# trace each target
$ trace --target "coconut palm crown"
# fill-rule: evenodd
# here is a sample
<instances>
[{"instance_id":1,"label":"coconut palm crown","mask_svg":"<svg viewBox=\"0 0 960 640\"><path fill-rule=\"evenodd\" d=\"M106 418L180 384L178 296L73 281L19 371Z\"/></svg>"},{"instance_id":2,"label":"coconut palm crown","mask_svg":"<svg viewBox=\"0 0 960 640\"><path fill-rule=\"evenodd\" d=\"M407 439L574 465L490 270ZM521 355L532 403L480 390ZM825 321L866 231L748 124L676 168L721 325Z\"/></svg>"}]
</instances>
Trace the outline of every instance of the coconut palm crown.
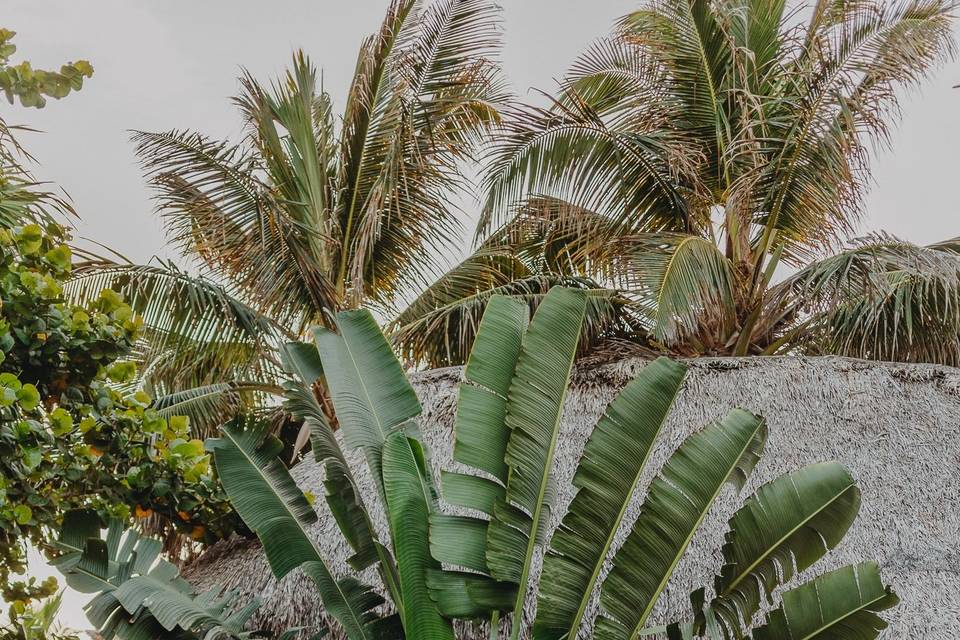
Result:
<instances>
[{"instance_id":1,"label":"coconut palm crown","mask_svg":"<svg viewBox=\"0 0 960 640\"><path fill-rule=\"evenodd\" d=\"M149 329L142 355L147 381L159 395L175 393L163 402L165 410L191 414L195 421L217 426L229 408L265 392L278 392L276 345L300 335L307 326L327 323L332 313L361 304L387 310L399 292L425 283L460 236L458 211L450 202L469 185L460 168L473 157L485 132L498 118L505 91L496 61L500 44L499 9L488 0L393 0L380 30L363 42L343 113L338 116L313 64L299 52L285 78L265 86L248 74L241 77L242 92L234 101L244 119L246 136L238 143L214 140L194 132L135 133L136 150L153 188L170 242L191 264L183 271L165 263L138 266L100 263L81 270L70 291L81 299L107 286L122 290L144 317Z\"/></svg>"},{"instance_id":2,"label":"coconut palm crown","mask_svg":"<svg viewBox=\"0 0 960 640\"><path fill-rule=\"evenodd\" d=\"M850 241L863 214L872 146L885 146L898 111L898 98L953 55L952 2L941 0L876 1L821 0L811 7L789 7L784 0L651 0L618 22L612 35L596 43L574 63L548 107L520 106L504 119L486 174L487 196L478 232L482 240L478 252L446 274L399 318L398 342L409 357L438 363L463 359L486 300L494 293L523 294L535 304L546 281L585 276L603 285L603 295L621 302L595 334L628 337L652 347L687 354L770 354L796 349L895 360L960 363L958 265L955 242L922 248L881 234Z\"/></svg>"}]
</instances>

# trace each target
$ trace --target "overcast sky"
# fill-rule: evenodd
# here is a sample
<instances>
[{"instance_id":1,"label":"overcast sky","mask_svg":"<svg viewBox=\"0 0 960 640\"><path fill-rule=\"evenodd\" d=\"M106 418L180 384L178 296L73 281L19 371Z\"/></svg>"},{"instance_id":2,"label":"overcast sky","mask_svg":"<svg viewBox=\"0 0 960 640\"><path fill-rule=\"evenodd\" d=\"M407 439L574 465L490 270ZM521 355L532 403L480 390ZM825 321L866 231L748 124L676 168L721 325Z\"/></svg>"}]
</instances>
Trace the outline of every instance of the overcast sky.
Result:
<instances>
[{"instance_id":1,"label":"overcast sky","mask_svg":"<svg viewBox=\"0 0 960 640\"><path fill-rule=\"evenodd\" d=\"M324 71L324 84L341 106L361 39L378 27L388 0L4 0L0 26L16 30L19 53L40 67L54 67L65 61L86 58L95 66L95 75L81 91L40 111L0 104L0 111L8 122L27 124L46 132L24 140L42 165L37 174L66 188L83 220L78 225L80 235L93 238L140 262L163 252L163 238L128 140L128 129L160 130L189 128L217 137L238 137L241 125L227 98L236 93L238 71L244 66L259 78L271 78L284 70L295 48L303 48ZM875 185L868 199L869 214L862 231L882 229L919 243L960 235L958 196L960 144L960 88L960 64L954 62L903 104L904 121L893 136L894 152L883 152L874 164ZM606 33L613 20L639 5L639 0L501 0L505 10L505 70L519 94L526 97L531 87L551 90L571 60L595 38ZM65 619L74 625L84 622L73 597Z\"/></svg>"}]
</instances>

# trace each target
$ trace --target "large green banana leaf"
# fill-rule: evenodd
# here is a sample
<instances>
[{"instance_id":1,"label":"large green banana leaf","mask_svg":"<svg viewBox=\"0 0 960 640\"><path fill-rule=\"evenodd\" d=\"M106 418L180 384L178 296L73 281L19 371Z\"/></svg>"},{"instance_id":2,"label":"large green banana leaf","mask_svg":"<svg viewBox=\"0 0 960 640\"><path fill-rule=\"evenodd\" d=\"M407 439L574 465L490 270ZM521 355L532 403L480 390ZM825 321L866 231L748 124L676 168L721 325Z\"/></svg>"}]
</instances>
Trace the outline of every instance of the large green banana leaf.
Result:
<instances>
[{"instance_id":1,"label":"large green banana leaf","mask_svg":"<svg viewBox=\"0 0 960 640\"><path fill-rule=\"evenodd\" d=\"M510 431L506 424L507 397L524 336L529 322L529 308L523 300L496 295L490 300L480 323L459 391L455 428L454 460L472 469L473 473L442 472L443 497L448 503L484 513L486 518L435 513L431 519L430 541L433 557L447 564L483 573L431 572L430 584L433 597L444 614L459 617L481 617L495 610L510 610L515 602L516 584L498 581L490 577L486 559L488 518L493 515L496 503L505 498L508 469L504 459Z\"/></svg>"},{"instance_id":2,"label":"large green banana leaf","mask_svg":"<svg viewBox=\"0 0 960 640\"><path fill-rule=\"evenodd\" d=\"M545 296L524 336L514 375L507 396L506 425L511 430L504 457L509 469L505 499L496 501L493 517L488 528L487 559L491 575L498 580L515 583L519 586L514 608L513 638L519 637L520 619L528 586L528 580L537 544L542 544L545 530L549 524L552 497L551 474L565 396L581 331L586 305L585 293L573 289L553 288Z\"/></svg>"},{"instance_id":3,"label":"large green banana leaf","mask_svg":"<svg viewBox=\"0 0 960 640\"><path fill-rule=\"evenodd\" d=\"M481 475L444 472L442 476L443 493L446 502L492 515L495 502L505 496L508 468L504 459L510 432L506 424L507 397L529 318L527 303L518 299L495 295L490 301L481 321L473 348L464 371L464 379L459 389L455 427L454 459L462 464L488 474L494 479ZM481 537L487 534L484 526Z\"/></svg>"},{"instance_id":4,"label":"large green banana leaf","mask_svg":"<svg viewBox=\"0 0 960 640\"><path fill-rule=\"evenodd\" d=\"M874 639L888 624L877 614L896 605L900 601L890 588L883 585L877 564L873 562L865 562L829 572L783 594L781 607L769 614L765 625L752 632L754 640L865 640Z\"/></svg>"},{"instance_id":5,"label":"large green banana leaf","mask_svg":"<svg viewBox=\"0 0 960 640\"><path fill-rule=\"evenodd\" d=\"M394 547L397 555L401 590L404 603L402 617L407 637L425 640L454 640L452 623L443 617L431 599L427 582L427 572L439 569L441 565L430 555L430 514L437 509L436 496L432 483L431 473L421 444L401 431L396 431L387 437L384 445L382 462L387 509L390 522Z\"/></svg>"},{"instance_id":6,"label":"large green banana leaf","mask_svg":"<svg viewBox=\"0 0 960 640\"><path fill-rule=\"evenodd\" d=\"M573 479L577 492L559 528L554 534L544 561L533 637L545 640L576 636L614 537L624 517L653 445L684 379L687 367L665 358L661 358L647 365L618 395L608 407L590 436Z\"/></svg>"},{"instance_id":7,"label":"large green banana leaf","mask_svg":"<svg viewBox=\"0 0 960 640\"><path fill-rule=\"evenodd\" d=\"M111 521L105 539L101 534L99 517L91 511L73 511L66 514L56 546L62 553L53 563L64 575L68 586L80 592L96 595L85 608L89 620L105 640L193 640L200 637L237 639L253 638L254 634L244 630L244 626L260 604L257 599L238 609L235 596L215 586L200 595L182 578L174 565L159 557L162 546L159 540L144 537L132 530L125 531L119 520Z\"/></svg>"},{"instance_id":8,"label":"large green banana leaf","mask_svg":"<svg viewBox=\"0 0 960 640\"><path fill-rule=\"evenodd\" d=\"M730 520L726 542L722 549L724 564L715 586L716 597L711 606L730 631L740 638L742 620L749 621L759 609L764 596L769 597L776 587L791 580L796 571L804 571L839 543L856 518L860 504L860 492L847 470L836 461L810 465L792 473L786 474L760 488Z\"/></svg>"},{"instance_id":9,"label":"large green banana leaf","mask_svg":"<svg viewBox=\"0 0 960 640\"><path fill-rule=\"evenodd\" d=\"M427 572L441 568L430 552L429 525L431 514L437 511L437 497L432 474L422 444L409 433L416 430L412 419L420 413L420 404L391 347L372 315L364 311L349 311L336 314L337 333L327 330L317 330L317 345L336 414L348 445L364 451L372 475L380 488L387 512L399 580L399 598L396 602L405 632L409 637L427 640L453 639L452 624L441 615L430 596L427 581Z\"/></svg>"},{"instance_id":10,"label":"large green banana leaf","mask_svg":"<svg viewBox=\"0 0 960 640\"><path fill-rule=\"evenodd\" d=\"M375 483L383 496L382 449L387 437L420 413L420 404L396 357L374 318L367 310L339 312L336 317L338 333L322 328L317 329L315 336L337 418L349 447L363 449Z\"/></svg>"},{"instance_id":11,"label":"large green banana leaf","mask_svg":"<svg viewBox=\"0 0 960 640\"><path fill-rule=\"evenodd\" d=\"M207 446L214 454L219 477L235 509L247 525L260 539L269 563L278 580L294 569L301 568L317 586L325 608L340 624L351 640L372 640L377 637L384 622L374 611L384 601L369 588L350 577L337 581L306 530L306 526L317 520L316 514L278 457L282 450L282 443L268 433L269 424L265 422L245 421L239 419L225 425L222 438L209 440Z\"/></svg>"},{"instance_id":12,"label":"large green banana leaf","mask_svg":"<svg viewBox=\"0 0 960 640\"><path fill-rule=\"evenodd\" d=\"M348 561L351 567L359 571L378 561L378 570L394 603L400 609L402 602L396 565L390 552L380 541L354 476L337 439L313 391L313 385L323 374L322 361L315 345L307 343L287 343L281 350L282 361L285 369L293 378L284 382L284 409L307 427L314 456L317 461L325 465L325 499L341 531L355 553Z\"/></svg>"},{"instance_id":13,"label":"large green banana leaf","mask_svg":"<svg viewBox=\"0 0 960 640\"><path fill-rule=\"evenodd\" d=\"M602 585L601 604L606 614L597 621L595 636L599 640L628 640L636 637L644 625L698 528L725 484L729 482L741 488L761 455L766 439L766 428L763 419L742 410L734 410L722 420L687 438L667 462L658 477L652 482L632 530L614 557L612 570Z\"/></svg>"}]
</instances>

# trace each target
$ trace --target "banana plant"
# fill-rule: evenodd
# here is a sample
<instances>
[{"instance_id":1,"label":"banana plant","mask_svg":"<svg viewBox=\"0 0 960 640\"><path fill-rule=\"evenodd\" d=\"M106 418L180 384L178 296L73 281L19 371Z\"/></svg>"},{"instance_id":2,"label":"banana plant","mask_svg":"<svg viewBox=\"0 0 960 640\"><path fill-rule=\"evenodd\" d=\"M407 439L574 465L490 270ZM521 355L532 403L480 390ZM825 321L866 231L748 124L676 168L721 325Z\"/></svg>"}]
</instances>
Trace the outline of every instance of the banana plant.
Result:
<instances>
[{"instance_id":1,"label":"banana plant","mask_svg":"<svg viewBox=\"0 0 960 640\"><path fill-rule=\"evenodd\" d=\"M247 525L258 535L278 579L299 566L315 581L325 608L349 639L398 638L441 640L454 638L453 619L488 620L492 639L509 616L509 638L627 640L652 635L682 638L785 640L876 637L886 624L879 614L898 602L872 562L848 566L789 589L789 583L839 543L859 513L860 493L849 473L836 462L811 464L760 487L731 518L722 551L724 562L711 588L694 592L689 610L667 612L667 623L654 627L653 612L693 537L726 484L741 491L763 452L768 432L763 418L739 409L687 437L645 489L635 521L627 521L655 446L687 372L684 364L662 358L647 365L610 403L589 436L572 481L576 493L557 527L551 527L556 506L556 456L562 413L588 300L581 290L553 288L530 320L527 304L511 297L493 297L485 313L460 386L455 426L454 458L459 470L442 470L438 487L428 451L419 438L416 419L421 410L416 394L372 315L362 310L337 313L334 329L317 329L315 345L290 345L286 351L287 368L299 378L286 385L288 404L311 428L316 456L327 465L327 502L354 554L353 568L378 566L390 607L373 587L334 573L305 528L318 517L278 457L280 446L262 423L235 421L225 428L223 437L209 443L225 488ZM380 500L362 496L340 444L362 452ZM338 438L307 387L323 376L343 438ZM369 510L374 503L384 505L389 540L380 541Z\"/></svg>"},{"instance_id":2,"label":"banana plant","mask_svg":"<svg viewBox=\"0 0 960 640\"><path fill-rule=\"evenodd\" d=\"M56 547L60 553L51 563L64 575L68 587L82 594L96 594L85 607L86 615L104 640L248 640L263 637L260 633L244 630L245 626L260 604L257 600L238 606L236 594L216 587L200 594L180 575L177 567L161 556L162 541L125 529L121 520L111 520L104 538L99 517L94 511L79 510L66 513Z\"/></svg>"}]
</instances>

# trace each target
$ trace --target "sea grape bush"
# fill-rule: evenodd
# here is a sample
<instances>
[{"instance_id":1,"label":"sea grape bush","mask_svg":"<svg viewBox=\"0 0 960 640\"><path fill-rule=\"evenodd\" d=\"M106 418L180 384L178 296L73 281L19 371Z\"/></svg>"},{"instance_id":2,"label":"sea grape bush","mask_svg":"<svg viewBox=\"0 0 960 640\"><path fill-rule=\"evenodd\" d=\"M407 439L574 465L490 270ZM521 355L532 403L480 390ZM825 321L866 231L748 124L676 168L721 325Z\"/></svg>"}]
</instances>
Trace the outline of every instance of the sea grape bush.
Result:
<instances>
[{"instance_id":1,"label":"sea grape bush","mask_svg":"<svg viewBox=\"0 0 960 640\"><path fill-rule=\"evenodd\" d=\"M95 510L105 520L114 516L126 520L156 515L169 528L208 542L232 529L232 514L215 480L201 441L190 439L188 420L178 416L166 417L151 408L152 400L146 393L120 391L135 377L136 367L126 357L131 354L141 328L141 321L115 291L105 289L91 305L79 306L65 303L61 292L71 270L72 257L66 231L58 225L28 224L0 230L0 591L14 614L35 599L53 594L57 583L22 579L27 543L46 551L66 511L80 507Z\"/></svg>"},{"instance_id":2,"label":"sea grape bush","mask_svg":"<svg viewBox=\"0 0 960 640\"><path fill-rule=\"evenodd\" d=\"M17 97L22 106L38 108L45 106L47 97L58 99L67 96L70 92L80 90L84 79L93 76L93 68L88 61L82 60L62 64L59 71L35 69L28 60L15 64L10 62L10 58L18 49L12 41L17 32L0 27L0 89L12 105Z\"/></svg>"}]
</instances>

